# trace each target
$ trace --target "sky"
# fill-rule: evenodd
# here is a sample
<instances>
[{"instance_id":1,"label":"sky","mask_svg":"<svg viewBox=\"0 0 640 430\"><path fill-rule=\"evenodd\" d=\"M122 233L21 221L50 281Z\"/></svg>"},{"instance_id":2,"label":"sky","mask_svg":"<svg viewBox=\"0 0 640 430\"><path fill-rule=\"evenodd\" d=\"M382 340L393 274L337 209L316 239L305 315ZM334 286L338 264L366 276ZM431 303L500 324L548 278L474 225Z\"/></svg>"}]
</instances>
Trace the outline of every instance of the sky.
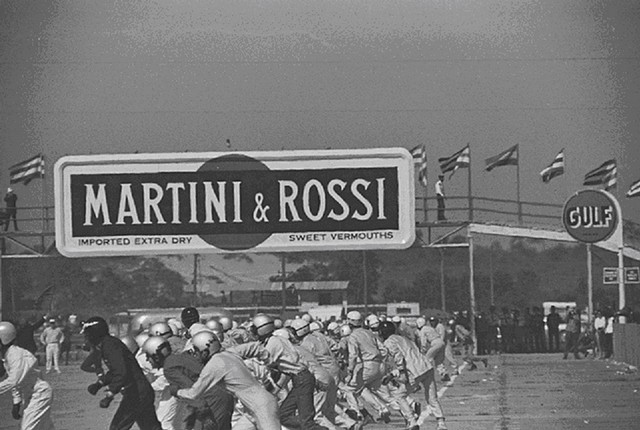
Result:
<instances>
[{"instance_id":1,"label":"sky","mask_svg":"<svg viewBox=\"0 0 640 430\"><path fill-rule=\"evenodd\" d=\"M447 156L470 144L472 193L482 197L516 199L516 169L512 165L485 172L483 160L519 143L520 191L522 201L560 204L581 187L584 174L611 158L617 159L619 179L617 192L625 218L640 223L640 198L624 198L624 193L640 176L640 13L635 0L464 0L230 0L115 2L92 0L53 0L45 2L1 1L0 7L0 187L9 186L8 167L41 152L46 156L46 180L14 185L21 205L54 205L52 170L57 158L76 154L280 150L427 146L429 197L439 173L437 158ZM545 185L538 174L564 148L566 156L566 173ZM448 196L467 195L467 171L460 171L445 182Z\"/></svg>"}]
</instances>

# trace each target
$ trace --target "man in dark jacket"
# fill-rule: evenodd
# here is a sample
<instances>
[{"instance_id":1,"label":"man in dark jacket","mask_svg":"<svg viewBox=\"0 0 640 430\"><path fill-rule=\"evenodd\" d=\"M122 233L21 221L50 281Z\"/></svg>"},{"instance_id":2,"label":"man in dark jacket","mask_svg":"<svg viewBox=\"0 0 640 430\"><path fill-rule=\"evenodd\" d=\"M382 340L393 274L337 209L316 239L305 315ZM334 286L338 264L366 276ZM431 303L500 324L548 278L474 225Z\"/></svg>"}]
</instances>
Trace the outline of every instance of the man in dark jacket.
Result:
<instances>
[{"instance_id":1,"label":"man in dark jacket","mask_svg":"<svg viewBox=\"0 0 640 430\"><path fill-rule=\"evenodd\" d=\"M153 389L140 368L133 354L121 340L109 334L107 322L101 317L91 317L83 325L82 331L87 342L94 347L107 368L107 372L87 388L90 394L94 395L103 387L107 387L106 396L100 402L100 407L107 408L117 393L122 393L122 399L109 427L110 430L129 430L135 422L141 430L161 430L161 426L157 418L154 406L155 395Z\"/></svg>"}]
</instances>

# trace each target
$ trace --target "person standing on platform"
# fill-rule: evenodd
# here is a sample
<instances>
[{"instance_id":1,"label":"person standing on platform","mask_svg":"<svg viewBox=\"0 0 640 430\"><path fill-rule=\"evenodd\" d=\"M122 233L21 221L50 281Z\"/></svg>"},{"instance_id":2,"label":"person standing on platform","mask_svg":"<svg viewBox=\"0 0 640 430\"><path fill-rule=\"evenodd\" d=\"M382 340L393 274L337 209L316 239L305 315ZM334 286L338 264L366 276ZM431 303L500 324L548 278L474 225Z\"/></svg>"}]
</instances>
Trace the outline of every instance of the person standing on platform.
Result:
<instances>
[{"instance_id":1,"label":"person standing on platform","mask_svg":"<svg viewBox=\"0 0 640 430\"><path fill-rule=\"evenodd\" d=\"M445 212L445 198L443 181L444 179L444 175L438 175L438 180L435 185L435 190L437 201L437 221L446 221Z\"/></svg>"},{"instance_id":2,"label":"person standing on platform","mask_svg":"<svg viewBox=\"0 0 640 430\"><path fill-rule=\"evenodd\" d=\"M6 208L7 217L4 230L7 231L9 227L10 220L13 219L14 226L14 230L18 231L17 221L16 217L17 213L17 195L13 192L12 188L8 188L5 197L4 195L4 200Z\"/></svg>"}]
</instances>

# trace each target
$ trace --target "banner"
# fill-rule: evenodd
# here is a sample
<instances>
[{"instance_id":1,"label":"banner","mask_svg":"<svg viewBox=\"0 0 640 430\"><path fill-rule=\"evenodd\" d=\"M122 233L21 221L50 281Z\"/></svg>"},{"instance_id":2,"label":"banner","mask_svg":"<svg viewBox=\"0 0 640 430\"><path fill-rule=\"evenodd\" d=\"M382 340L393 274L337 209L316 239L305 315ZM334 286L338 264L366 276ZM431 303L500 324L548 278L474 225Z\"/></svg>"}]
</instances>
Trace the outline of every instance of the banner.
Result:
<instances>
[{"instance_id":1,"label":"banner","mask_svg":"<svg viewBox=\"0 0 640 430\"><path fill-rule=\"evenodd\" d=\"M414 212L413 159L405 148L343 151L302 151L246 153L162 154L141 154L63 157L55 165L56 219L56 244L63 255L72 256L225 252L241 251L264 252L314 250L406 248L414 242Z\"/></svg>"}]
</instances>

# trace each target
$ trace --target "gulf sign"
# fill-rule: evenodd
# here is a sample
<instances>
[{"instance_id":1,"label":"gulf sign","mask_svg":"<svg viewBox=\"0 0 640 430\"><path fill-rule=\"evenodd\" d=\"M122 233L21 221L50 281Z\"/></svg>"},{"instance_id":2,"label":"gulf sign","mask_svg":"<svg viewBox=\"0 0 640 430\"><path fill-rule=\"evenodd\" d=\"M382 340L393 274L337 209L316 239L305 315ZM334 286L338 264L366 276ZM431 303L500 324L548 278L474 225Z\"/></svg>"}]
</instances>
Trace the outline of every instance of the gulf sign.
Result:
<instances>
[{"instance_id":1,"label":"gulf sign","mask_svg":"<svg viewBox=\"0 0 640 430\"><path fill-rule=\"evenodd\" d=\"M412 157L404 147L360 150L289 151L266 152L127 154L72 156L60 158L54 168L55 184L56 246L61 254L70 257L162 254L249 252L278 252L408 248L415 240L414 178Z\"/></svg>"},{"instance_id":2,"label":"gulf sign","mask_svg":"<svg viewBox=\"0 0 640 430\"><path fill-rule=\"evenodd\" d=\"M592 243L603 241L609 238L616 230L619 220L619 215L618 206L613 197L608 193L603 191L586 189L577 192L566 201L563 211L563 222L567 233L575 239L581 242Z\"/></svg>"}]
</instances>

